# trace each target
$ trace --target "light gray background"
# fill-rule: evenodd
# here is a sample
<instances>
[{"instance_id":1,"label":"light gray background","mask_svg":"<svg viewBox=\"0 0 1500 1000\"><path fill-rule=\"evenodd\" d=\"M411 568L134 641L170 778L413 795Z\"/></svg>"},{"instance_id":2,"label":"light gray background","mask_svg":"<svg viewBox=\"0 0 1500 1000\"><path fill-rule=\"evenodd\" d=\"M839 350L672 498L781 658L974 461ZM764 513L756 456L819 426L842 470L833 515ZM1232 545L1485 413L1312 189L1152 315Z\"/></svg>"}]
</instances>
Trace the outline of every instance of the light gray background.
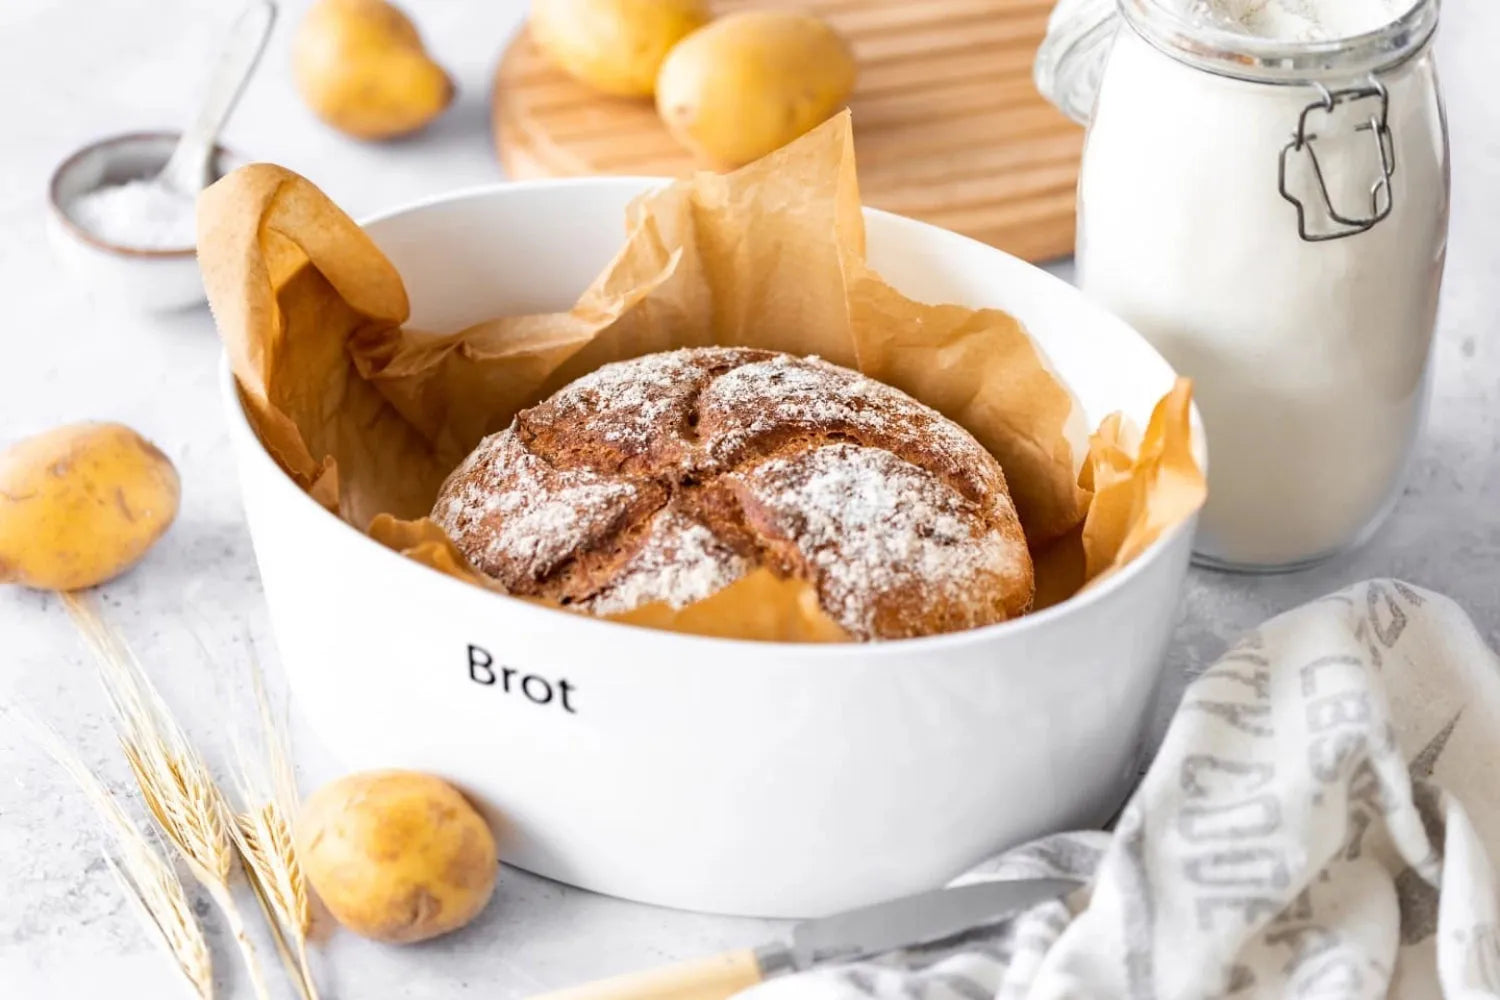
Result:
<instances>
[{"instance_id":1,"label":"light gray background","mask_svg":"<svg viewBox=\"0 0 1500 1000\"><path fill-rule=\"evenodd\" d=\"M279 677L219 412L214 375L219 349L205 309L154 321L120 314L73 283L48 252L43 231L45 183L54 164L78 145L104 134L180 122L238 5L230 0L2 0L0 15L0 444L62 422L94 417L125 421L159 443L177 463L185 480L181 520L140 569L101 592L107 612L125 629L170 697L209 746L249 642ZM1169 681L1161 725L1185 678L1216 655L1237 632L1280 610L1366 576L1393 574L1452 595L1469 609L1492 644L1500 647L1500 248L1500 6L1488 0L1448 0L1439 48L1454 138L1454 207L1450 258L1436 357L1436 394L1428 430L1406 494L1387 526L1365 550L1303 574L1255 580L1194 571L1165 671ZM439 942L407 949L381 948L341 934L321 953L327 996L511 998L608 973L760 940L773 926L667 911L597 897L507 869L493 904L474 926ZM0 730L0 996L23 998L166 996L176 989L168 964L154 950L100 862L88 811L53 766ZM233 148L302 171L357 216L414 198L500 178L490 152L486 106L491 66L522 13L520 0L408 0L432 48L460 82L460 98L444 119L415 139L373 147L346 140L313 120L292 92L286 48L304 0L283 0L281 24L227 136ZM128 789L86 660L56 600L14 588L0 590L0 700L22 699L68 734L118 791ZM223 996L249 995L217 921L208 915ZM309 784L336 772L311 733L298 732L299 761ZM209 656L195 645L190 626L203 637Z\"/></svg>"}]
</instances>

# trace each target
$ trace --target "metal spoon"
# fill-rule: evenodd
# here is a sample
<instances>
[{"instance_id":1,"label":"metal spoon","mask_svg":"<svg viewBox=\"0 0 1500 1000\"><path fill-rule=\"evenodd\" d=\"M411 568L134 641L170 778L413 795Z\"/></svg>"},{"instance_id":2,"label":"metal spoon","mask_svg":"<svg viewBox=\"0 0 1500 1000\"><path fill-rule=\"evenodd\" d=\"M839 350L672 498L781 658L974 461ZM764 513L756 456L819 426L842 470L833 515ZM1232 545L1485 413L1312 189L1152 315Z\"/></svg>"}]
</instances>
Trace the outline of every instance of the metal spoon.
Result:
<instances>
[{"instance_id":1,"label":"metal spoon","mask_svg":"<svg viewBox=\"0 0 1500 1000\"><path fill-rule=\"evenodd\" d=\"M195 118L182 134L167 163L151 181L182 196L195 199L198 192L213 180L211 166L217 139L263 51L276 17L276 7L272 0L251 0L234 24Z\"/></svg>"}]
</instances>

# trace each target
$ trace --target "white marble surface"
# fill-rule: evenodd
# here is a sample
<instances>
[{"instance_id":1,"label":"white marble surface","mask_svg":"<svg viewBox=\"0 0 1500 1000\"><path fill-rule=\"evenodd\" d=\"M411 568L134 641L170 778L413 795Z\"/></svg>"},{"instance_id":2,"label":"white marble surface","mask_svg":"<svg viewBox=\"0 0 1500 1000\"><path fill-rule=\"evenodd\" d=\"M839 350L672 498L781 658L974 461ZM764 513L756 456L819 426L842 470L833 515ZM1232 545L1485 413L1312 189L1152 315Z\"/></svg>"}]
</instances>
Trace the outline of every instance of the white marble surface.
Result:
<instances>
[{"instance_id":1,"label":"white marble surface","mask_svg":"<svg viewBox=\"0 0 1500 1000\"><path fill-rule=\"evenodd\" d=\"M278 670L220 420L213 376L218 347L205 310L149 321L122 314L71 282L44 245L42 191L53 164L73 148L104 133L172 124L186 114L210 53L237 6L225 0L3 0L0 11L0 298L8 317L0 336L0 444L59 422L90 418L122 419L160 443L184 473L184 504L179 523L136 572L102 590L106 611L129 635L193 730L216 748L222 702L252 642L274 676ZM1454 218L1430 428L1405 497L1387 526L1365 550L1301 575L1257 579L1194 572L1167 667L1170 695L1237 632L1268 615L1359 578L1390 573L1451 594L1469 608L1493 645L1500 646L1500 379L1500 102L1495 99L1494 42L1500 38L1500 6L1486 0L1448 0L1441 49L1454 144ZM340 934L321 952L328 997L517 997L602 974L761 939L771 925L658 910L583 893L506 870L496 900L477 924L444 940L411 949L381 948ZM177 987L97 857L89 814L55 768L0 728L0 997L34 998L167 996ZM232 147L304 172L357 215L432 193L500 178L490 153L485 101L490 68L523 8L519 0L410 0L408 6L462 87L459 102L436 126L416 138L377 147L352 143L322 127L299 104L289 82L286 39L304 0L283 0L283 17L264 64L227 134ZM117 790L129 791L86 662L56 600L11 588L0 593L0 701L22 700L70 735ZM223 997L249 996L216 918L200 905L211 932ZM334 772L311 733L298 732L299 760L309 784Z\"/></svg>"}]
</instances>

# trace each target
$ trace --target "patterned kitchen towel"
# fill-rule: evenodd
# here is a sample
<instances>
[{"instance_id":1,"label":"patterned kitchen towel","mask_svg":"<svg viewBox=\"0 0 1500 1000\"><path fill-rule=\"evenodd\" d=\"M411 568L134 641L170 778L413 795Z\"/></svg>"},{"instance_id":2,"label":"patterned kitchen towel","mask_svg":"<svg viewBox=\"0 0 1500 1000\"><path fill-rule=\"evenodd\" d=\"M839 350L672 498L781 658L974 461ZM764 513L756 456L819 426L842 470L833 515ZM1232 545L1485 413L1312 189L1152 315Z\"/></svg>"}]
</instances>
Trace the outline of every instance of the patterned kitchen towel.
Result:
<instances>
[{"instance_id":1,"label":"patterned kitchen towel","mask_svg":"<svg viewBox=\"0 0 1500 1000\"><path fill-rule=\"evenodd\" d=\"M1189 686L1157 757L1112 833L1073 833L1046 838L989 862L963 880L1070 874L1093 880L1071 900L1043 903L1011 922L935 949L773 981L740 995L746 1000L955 1000L1091 998L1158 1000L1274 998L1452 1000L1500 997L1500 909L1488 846L1500 852L1500 666L1462 610L1446 598L1394 581L1372 580L1275 618L1245 638Z\"/></svg>"}]
</instances>

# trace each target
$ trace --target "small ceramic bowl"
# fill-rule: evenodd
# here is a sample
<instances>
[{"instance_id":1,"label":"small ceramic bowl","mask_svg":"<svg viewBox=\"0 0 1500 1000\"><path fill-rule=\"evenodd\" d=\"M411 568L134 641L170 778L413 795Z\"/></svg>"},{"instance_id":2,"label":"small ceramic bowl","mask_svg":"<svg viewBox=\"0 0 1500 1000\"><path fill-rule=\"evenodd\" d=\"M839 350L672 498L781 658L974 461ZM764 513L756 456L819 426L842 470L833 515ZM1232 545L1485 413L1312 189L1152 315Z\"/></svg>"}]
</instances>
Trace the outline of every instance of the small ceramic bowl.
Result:
<instances>
[{"instance_id":1,"label":"small ceramic bowl","mask_svg":"<svg viewBox=\"0 0 1500 1000\"><path fill-rule=\"evenodd\" d=\"M59 257L91 289L109 300L140 311L161 312L185 308L204 302L205 296L197 266L195 246L145 250L111 243L80 226L68 213L67 207L76 197L100 187L153 176L165 165L180 135L173 132L139 132L104 138L79 149L56 167L49 184L48 235ZM212 172L215 179L246 161L221 146L217 147Z\"/></svg>"}]
</instances>

